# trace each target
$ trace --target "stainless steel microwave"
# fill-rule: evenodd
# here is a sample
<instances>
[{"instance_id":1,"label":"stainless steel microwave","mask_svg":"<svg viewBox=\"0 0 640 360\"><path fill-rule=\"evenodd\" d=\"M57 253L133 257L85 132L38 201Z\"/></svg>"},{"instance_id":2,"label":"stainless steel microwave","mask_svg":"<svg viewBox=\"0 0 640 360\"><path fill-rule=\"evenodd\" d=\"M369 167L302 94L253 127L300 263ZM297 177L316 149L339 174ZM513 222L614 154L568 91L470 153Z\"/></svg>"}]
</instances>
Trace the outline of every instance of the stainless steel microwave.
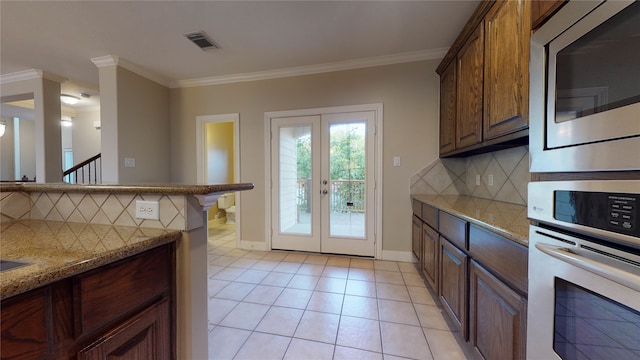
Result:
<instances>
[{"instance_id":1,"label":"stainless steel microwave","mask_svg":"<svg viewBox=\"0 0 640 360\"><path fill-rule=\"evenodd\" d=\"M531 37L530 68L530 138L531 172L560 172L640 170L640 1L592 1L570 0Z\"/></svg>"}]
</instances>

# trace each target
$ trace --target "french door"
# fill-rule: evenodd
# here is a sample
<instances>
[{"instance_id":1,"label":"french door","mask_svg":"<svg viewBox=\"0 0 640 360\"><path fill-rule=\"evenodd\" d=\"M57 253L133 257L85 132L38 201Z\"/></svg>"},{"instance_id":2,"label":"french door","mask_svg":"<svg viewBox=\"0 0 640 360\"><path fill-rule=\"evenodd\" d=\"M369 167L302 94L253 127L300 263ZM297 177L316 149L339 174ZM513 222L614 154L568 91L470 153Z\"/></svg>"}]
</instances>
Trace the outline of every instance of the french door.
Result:
<instances>
[{"instance_id":1,"label":"french door","mask_svg":"<svg viewBox=\"0 0 640 360\"><path fill-rule=\"evenodd\" d=\"M295 117L271 118L272 142L271 150L272 178L272 232L271 248L329 253L371 256L375 255L374 218L374 156L375 124L373 111L366 111Z\"/></svg>"}]
</instances>

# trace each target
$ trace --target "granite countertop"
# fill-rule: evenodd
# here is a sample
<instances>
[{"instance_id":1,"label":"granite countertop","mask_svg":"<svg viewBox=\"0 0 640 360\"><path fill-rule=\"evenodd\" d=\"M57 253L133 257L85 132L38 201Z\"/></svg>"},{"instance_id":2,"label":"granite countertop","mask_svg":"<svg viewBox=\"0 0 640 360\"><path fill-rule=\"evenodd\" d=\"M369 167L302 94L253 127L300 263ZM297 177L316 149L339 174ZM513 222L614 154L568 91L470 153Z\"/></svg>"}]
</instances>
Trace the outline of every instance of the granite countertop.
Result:
<instances>
[{"instance_id":1,"label":"granite countertop","mask_svg":"<svg viewBox=\"0 0 640 360\"><path fill-rule=\"evenodd\" d=\"M181 238L181 231L132 227L35 220L23 220L0 224L0 259L28 262L32 264L0 272L0 299L4 299L107 264L167 243L173 242Z\"/></svg>"},{"instance_id":2,"label":"granite countertop","mask_svg":"<svg viewBox=\"0 0 640 360\"><path fill-rule=\"evenodd\" d=\"M128 193L151 194L193 195L205 195L215 193L224 193L228 192L250 190L255 187L252 183L221 184L213 185L191 185L169 184L131 185L80 184L54 183L25 183L18 182L14 183L4 183L0 184L0 192L72 192L95 193Z\"/></svg>"},{"instance_id":3,"label":"granite countertop","mask_svg":"<svg viewBox=\"0 0 640 360\"><path fill-rule=\"evenodd\" d=\"M528 247L529 221L527 218L527 208L526 206L468 196L454 195L427 195L413 194L412 198L435 207L450 214L458 217L523 245Z\"/></svg>"}]
</instances>

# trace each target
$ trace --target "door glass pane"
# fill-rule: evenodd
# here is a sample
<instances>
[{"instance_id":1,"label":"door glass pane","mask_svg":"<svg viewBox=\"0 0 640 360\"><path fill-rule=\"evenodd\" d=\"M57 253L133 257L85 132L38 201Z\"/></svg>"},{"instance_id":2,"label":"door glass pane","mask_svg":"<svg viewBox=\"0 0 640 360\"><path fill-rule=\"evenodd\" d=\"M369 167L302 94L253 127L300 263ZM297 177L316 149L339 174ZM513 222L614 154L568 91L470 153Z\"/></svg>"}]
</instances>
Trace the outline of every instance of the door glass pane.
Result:
<instances>
[{"instance_id":1,"label":"door glass pane","mask_svg":"<svg viewBox=\"0 0 640 360\"><path fill-rule=\"evenodd\" d=\"M330 173L329 226L329 236L355 237L365 237L365 202L366 146L366 123L362 122L354 123L331 124L329 128L329 169Z\"/></svg>"},{"instance_id":2,"label":"door glass pane","mask_svg":"<svg viewBox=\"0 0 640 360\"><path fill-rule=\"evenodd\" d=\"M280 233L311 234L311 177L312 161L311 126L289 126L280 128L279 141L279 223Z\"/></svg>"}]
</instances>

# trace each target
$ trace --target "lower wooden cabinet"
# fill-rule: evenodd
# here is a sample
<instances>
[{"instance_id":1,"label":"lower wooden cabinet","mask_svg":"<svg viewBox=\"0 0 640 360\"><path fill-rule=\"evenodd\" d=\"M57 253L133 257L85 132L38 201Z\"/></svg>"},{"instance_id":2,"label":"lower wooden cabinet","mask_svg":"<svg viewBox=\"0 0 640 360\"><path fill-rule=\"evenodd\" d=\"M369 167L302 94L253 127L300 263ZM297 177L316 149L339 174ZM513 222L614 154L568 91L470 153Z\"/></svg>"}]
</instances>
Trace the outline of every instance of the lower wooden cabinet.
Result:
<instances>
[{"instance_id":1,"label":"lower wooden cabinet","mask_svg":"<svg viewBox=\"0 0 640 360\"><path fill-rule=\"evenodd\" d=\"M470 315L469 319L470 335L469 341L473 347L477 359L525 359L526 351L526 323L527 305L524 299L504 283L491 274L476 262L472 260L470 267Z\"/></svg>"},{"instance_id":2,"label":"lower wooden cabinet","mask_svg":"<svg viewBox=\"0 0 640 360\"><path fill-rule=\"evenodd\" d=\"M423 223L422 226L422 253L420 267L425 277L431 288L437 291L438 285L438 270L439 236L437 232L428 225Z\"/></svg>"},{"instance_id":3,"label":"lower wooden cabinet","mask_svg":"<svg viewBox=\"0 0 640 360\"><path fill-rule=\"evenodd\" d=\"M169 302L166 300L147 309L110 332L101 338L95 343L80 351L78 355L79 360L126 359L137 359L166 360L170 359L171 353Z\"/></svg>"},{"instance_id":4,"label":"lower wooden cabinet","mask_svg":"<svg viewBox=\"0 0 640 360\"><path fill-rule=\"evenodd\" d=\"M422 252L422 229L423 223L421 219L414 215L412 219L412 252L416 259L418 264L422 263L421 262Z\"/></svg>"},{"instance_id":5,"label":"lower wooden cabinet","mask_svg":"<svg viewBox=\"0 0 640 360\"><path fill-rule=\"evenodd\" d=\"M45 286L4 300L0 303L0 359L7 359L171 359L175 358L175 304L174 300L175 278L175 244L168 244L119 261Z\"/></svg>"},{"instance_id":6,"label":"lower wooden cabinet","mask_svg":"<svg viewBox=\"0 0 640 360\"><path fill-rule=\"evenodd\" d=\"M465 340L468 340L467 311L468 306L467 299L468 256L463 252L441 236L439 240L440 244L439 261L439 286L438 294L441 302Z\"/></svg>"}]
</instances>

